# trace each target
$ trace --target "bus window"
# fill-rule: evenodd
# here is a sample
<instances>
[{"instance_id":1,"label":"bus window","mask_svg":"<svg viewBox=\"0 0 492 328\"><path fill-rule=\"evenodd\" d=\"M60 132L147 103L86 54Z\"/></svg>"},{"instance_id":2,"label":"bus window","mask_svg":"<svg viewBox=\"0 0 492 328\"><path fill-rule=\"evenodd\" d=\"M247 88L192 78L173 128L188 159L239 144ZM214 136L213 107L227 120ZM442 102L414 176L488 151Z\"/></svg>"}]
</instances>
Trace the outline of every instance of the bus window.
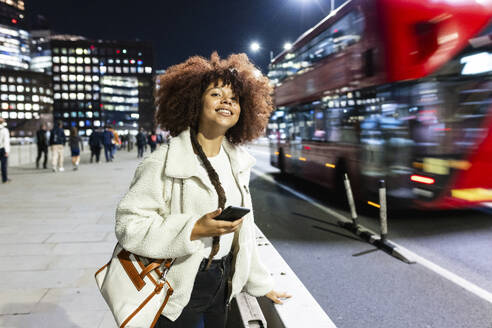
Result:
<instances>
[{"instance_id":1,"label":"bus window","mask_svg":"<svg viewBox=\"0 0 492 328\"><path fill-rule=\"evenodd\" d=\"M326 112L322 109L317 109L315 110L314 119L314 131L313 140L324 141L326 140L327 135L325 125L325 121L324 117Z\"/></svg>"},{"instance_id":2,"label":"bus window","mask_svg":"<svg viewBox=\"0 0 492 328\"><path fill-rule=\"evenodd\" d=\"M306 111L300 111L296 113L296 124L299 128L298 134L302 140L313 140L314 130L314 110L310 110Z\"/></svg>"}]
</instances>

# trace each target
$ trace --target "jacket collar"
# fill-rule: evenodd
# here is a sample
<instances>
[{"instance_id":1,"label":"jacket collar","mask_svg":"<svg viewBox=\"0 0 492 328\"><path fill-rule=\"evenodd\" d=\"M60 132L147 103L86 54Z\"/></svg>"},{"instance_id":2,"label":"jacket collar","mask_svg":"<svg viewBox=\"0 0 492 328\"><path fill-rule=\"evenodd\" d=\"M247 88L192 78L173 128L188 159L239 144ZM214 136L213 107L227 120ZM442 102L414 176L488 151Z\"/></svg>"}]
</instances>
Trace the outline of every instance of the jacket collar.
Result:
<instances>
[{"instance_id":1,"label":"jacket collar","mask_svg":"<svg viewBox=\"0 0 492 328\"><path fill-rule=\"evenodd\" d=\"M190 128L188 128L175 137L171 138L168 149L164 172L167 176L177 178L188 178L192 176L203 178L200 174L199 166L200 164L198 159L194 153L190 137ZM238 174L243 171L249 170L256 162L255 158L242 148L231 143L224 137L222 144L224 150L229 157L233 174L237 177Z\"/></svg>"}]
</instances>

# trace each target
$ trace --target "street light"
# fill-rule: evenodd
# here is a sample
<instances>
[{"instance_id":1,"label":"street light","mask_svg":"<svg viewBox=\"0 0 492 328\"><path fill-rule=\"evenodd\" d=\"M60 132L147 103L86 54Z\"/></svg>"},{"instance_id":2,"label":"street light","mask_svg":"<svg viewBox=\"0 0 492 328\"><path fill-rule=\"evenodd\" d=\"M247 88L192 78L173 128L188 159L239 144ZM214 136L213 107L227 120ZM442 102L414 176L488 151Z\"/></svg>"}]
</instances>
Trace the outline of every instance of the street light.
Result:
<instances>
[{"instance_id":1,"label":"street light","mask_svg":"<svg viewBox=\"0 0 492 328\"><path fill-rule=\"evenodd\" d=\"M284 50L288 51L289 50L292 48L292 44L289 42L284 43L284 47L283 45Z\"/></svg>"},{"instance_id":2,"label":"street light","mask_svg":"<svg viewBox=\"0 0 492 328\"><path fill-rule=\"evenodd\" d=\"M255 41L250 44L250 50L253 52L258 52L260 49L261 48L259 43Z\"/></svg>"}]
</instances>

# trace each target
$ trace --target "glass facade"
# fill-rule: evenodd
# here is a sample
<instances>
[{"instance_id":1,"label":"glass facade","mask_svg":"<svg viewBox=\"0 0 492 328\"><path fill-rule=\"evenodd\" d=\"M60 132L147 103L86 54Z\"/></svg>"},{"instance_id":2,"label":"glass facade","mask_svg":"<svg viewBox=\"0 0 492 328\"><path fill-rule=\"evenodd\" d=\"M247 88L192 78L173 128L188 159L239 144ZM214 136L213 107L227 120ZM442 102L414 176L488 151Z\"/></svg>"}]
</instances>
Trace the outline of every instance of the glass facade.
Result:
<instances>
[{"instance_id":1,"label":"glass facade","mask_svg":"<svg viewBox=\"0 0 492 328\"><path fill-rule=\"evenodd\" d=\"M141 122L142 117L148 117L153 115L152 87L153 65L152 48L147 44L139 42L131 43L124 43L82 40L74 41L51 40L51 46L55 120L59 119L63 121L66 130L73 126L78 127L81 135L89 134L95 128L107 125L114 125L117 131L124 134L131 130L136 130Z\"/></svg>"}]
</instances>

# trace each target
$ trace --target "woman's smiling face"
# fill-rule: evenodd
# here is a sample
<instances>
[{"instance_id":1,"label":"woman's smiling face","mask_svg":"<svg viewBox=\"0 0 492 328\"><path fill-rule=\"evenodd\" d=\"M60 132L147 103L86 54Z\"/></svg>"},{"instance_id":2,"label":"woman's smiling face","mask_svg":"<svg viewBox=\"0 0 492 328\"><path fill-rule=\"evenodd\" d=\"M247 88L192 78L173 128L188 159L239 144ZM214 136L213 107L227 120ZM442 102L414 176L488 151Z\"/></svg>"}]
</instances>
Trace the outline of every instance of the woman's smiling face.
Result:
<instances>
[{"instance_id":1,"label":"woman's smiling face","mask_svg":"<svg viewBox=\"0 0 492 328\"><path fill-rule=\"evenodd\" d=\"M228 129L234 126L238 122L241 110L239 102L239 97L235 95L230 85L224 85L220 79L217 84L213 83L209 84L202 96L202 109L199 120L199 126L201 130L204 129L211 131L219 132L225 135Z\"/></svg>"}]
</instances>

